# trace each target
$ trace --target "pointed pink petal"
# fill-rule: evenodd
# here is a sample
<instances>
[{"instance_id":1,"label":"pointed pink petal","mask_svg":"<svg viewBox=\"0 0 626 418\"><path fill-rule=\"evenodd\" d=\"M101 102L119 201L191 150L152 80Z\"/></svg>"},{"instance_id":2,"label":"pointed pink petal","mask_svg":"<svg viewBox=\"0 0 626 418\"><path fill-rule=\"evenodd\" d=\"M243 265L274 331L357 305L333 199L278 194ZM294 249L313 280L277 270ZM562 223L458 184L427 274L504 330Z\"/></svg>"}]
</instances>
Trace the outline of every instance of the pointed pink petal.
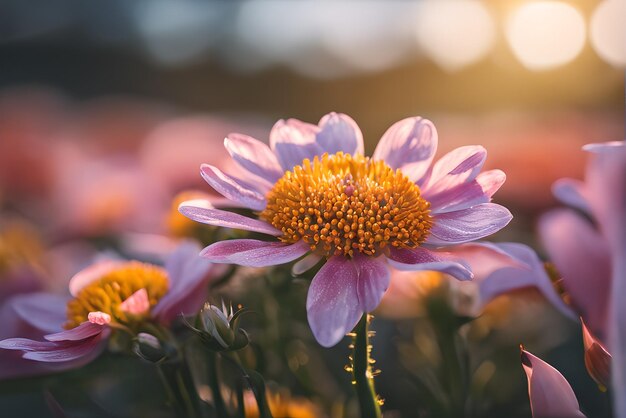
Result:
<instances>
[{"instance_id":1,"label":"pointed pink petal","mask_svg":"<svg viewBox=\"0 0 626 418\"><path fill-rule=\"evenodd\" d=\"M69 345L58 346L57 348L43 351L32 351L26 352L23 356L24 359L51 363L76 361L90 355L95 351L98 351L101 340L102 339L96 336L88 339L76 341Z\"/></svg>"},{"instance_id":2,"label":"pointed pink petal","mask_svg":"<svg viewBox=\"0 0 626 418\"><path fill-rule=\"evenodd\" d=\"M605 348L600 341L593 336L581 318L584 348L585 352L584 358L585 364L589 374L599 386L604 392L610 385L611 355Z\"/></svg>"},{"instance_id":3,"label":"pointed pink petal","mask_svg":"<svg viewBox=\"0 0 626 418\"><path fill-rule=\"evenodd\" d=\"M395 169L400 168L410 179L419 183L428 170L437 149L438 138L436 128L431 121L417 117L410 117L395 123L385 132L380 140L372 157L373 160L383 160L391 167Z\"/></svg>"},{"instance_id":4,"label":"pointed pink petal","mask_svg":"<svg viewBox=\"0 0 626 418\"><path fill-rule=\"evenodd\" d=\"M473 274L462 262L452 259L441 253L436 253L425 248L407 249L394 249L389 250L388 263L397 270L406 271L437 271L448 274L460 280L472 280Z\"/></svg>"},{"instance_id":5,"label":"pointed pink petal","mask_svg":"<svg viewBox=\"0 0 626 418\"><path fill-rule=\"evenodd\" d=\"M315 156L321 156L324 152L316 141L316 135L319 130L317 126L294 119L290 119L286 121L280 119L273 127L270 133L270 146L276 155L284 171L288 171L297 165L301 165L305 158L312 161Z\"/></svg>"},{"instance_id":6,"label":"pointed pink petal","mask_svg":"<svg viewBox=\"0 0 626 418\"><path fill-rule=\"evenodd\" d=\"M456 149L446 154L433 165L431 174L428 180L422 189L422 193L427 200L432 196L459 185L474 180L478 175L484 163L487 153L485 149L481 146L465 146Z\"/></svg>"},{"instance_id":7,"label":"pointed pink petal","mask_svg":"<svg viewBox=\"0 0 626 418\"><path fill-rule=\"evenodd\" d=\"M22 338L11 338L0 341L0 348L7 350L35 351L42 351L55 349L58 345L48 341L35 341L30 339Z\"/></svg>"},{"instance_id":8,"label":"pointed pink petal","mask_svg":"<svg viewBox=\"0 0 626 418\"><path fill-rule=\"evenodd\" d=\"M320 120L319 125L320 129L316 136L316 141L323 151L331 155L341 151L346 154L364 154L363 138L360 129L354 120L348 116L344 114L332 112L326 115Z\"/></svg>"},{"instance_id":9,"label":"pointed pink petal","mask_svg":"<svg viewBox=\"0 0 626 418\"><path fill-rule=\"evenodd\" d=\"M210 208L208 202L201 200L184 201L179 207L179 212L191 219L199 222L211 225L228 228L238 229L262 233L275 236L281 236L283 233L269 224L265 222L234 213L218 209Z\"/></svg>"},{"instance_id":10,"label":"pointed pink petal","mask_svg":"<svg viewBox=\"0 0 626 418\"><path fill-rule=\"evenodd\" d=\"M436 214L433 216L434 220L430 233L425 243L432 246L444 246L468 242L480 239L490 235L498 231L508 224L512 220L512 215L505 207L492 203L483 203L467 209L446 213Z\"/></svg>"},{"instance_id":11,"label":"pointed pink petal","mask_svg":"<svg viewBox=\"0 0 626 418\"><path fill-rule=\"evenodd\" d=\"M250 239L235 239L214 243L203 250L200 255L208 259L213 262L222 263L235 264L252 267L262 267L283 264L294 260L302 256L311 250L309 245L301 241L295 244L288 244L280 242L269 242Z\"/></svg>"},{"instance_id":12,"label":"pointed pink petal","mask_svg":"<svg viewBox=\"0 0 626 418\"><path fill-rule=\"evenodd\" d=\"M166 293L152 310L152 315L163 323L167 324L180 314L189 315L197 313L207 298L207 285L213 279L219 277L224 271L224 267L215 265L198 255L202 249L195 241L185 241L176 248L176 250L165 259L165 265L170 281L170 290Z\"/></svg>"},{"instance_id":13,"label":"pointed pink petal","mask_svg":"<svg viewBox=\"0 0 626 418\"><path fill-rule=\"evenodd\" d=\"M122 266L125 262L116 260L103 260L105 261L100 261L80 271L70 279L69 285L69 289L72 296L77 296L81 289L92 282L101 278L110 272Z\"/></svg>"},{"instance_id":14,"label":"pointed pink petal","mask_svg":"<svg viewBox=\"0 0 626 418\"><path fill-rule=\"evenodd\" d=\"M53 342L68 341L74 341L83 340L94 336L102 333L105 328L105 326L90 322L87 321L82 323L78 326L69 330L65 330L57 333L45 335L44 338L49 341Z\"/></svg>"},{"instance_id":15,"label":"pointed pink petal","mask_svg":"<svg viewBox=\"0 0 626 418\"><path fill-rule=\"evenodd\" d=\"M150 306L149 297L146 288L141 288L135 292L120 304L120 309L124 312L134 315L141 315L145 314L150 310Z\"/></svg>"},{"instance_id":16,"label":"pointed pink petal","mask_svg":"<svg viewBox=\"0 0 626 418\"><path fill-rule=\"evenodd\" d=\"M99 311L95 312L89 312L88 317L88 321L91 323L99 325L106 325L110 323L111 321L111 317L109 314L102 312Z\"/></svg>"},{"instance_id":17,"label":"pointed pink petal","mask_svg":"<svg viewBox=\"0 0 626 418\"><path fill-rule=\"evenodd\" d=\"M471 243L462 245L451 250L453 254L468 262L475 275L474 281L479 287L480 300L476 310L481 310L487 304L499 295L527 287L536 287L550 303L571 319L576 320L577 316L568 305L566 305L556 291L546 272L542 262L531 248L521 244L513 243L499 243L495 244L481 243Z\"/></svg>"},{"instance_id":18,"label":"pointed pink petal","mask_svg":"<svg viewBox=\"0 0 626 418\"><path fill-rule=\"evenodd\" d=\"M584 183L578 180L565 178L556 181L552 187L552 191L555 197L561 202L573 208L580 210L590 215L591 211L588 201L584 196Z\"/></svg>"},{"instance_id":19,"label":"pointed pink petal","mask_svg":"<svg viewBox=\"0 0 626 418\"><path fill-rule=\"evenodd\" d=\"M611 281L611 268L609 250L606 242L593 227L589 222L570 210L564 209L558 209L547 213L540 219L539 228L542 241L552 261L563 278L563 286L570 296L574 307L579 311L594 334L604 341L608 338L606 328Z\"/></svg>"},{"instance_id":20,"label":"pointed pink petal","mask_svg":"<svg viewBox=\"0 0 626 418\"><path fill-rule=\"evenodd\" d=\"M257 191L244 184L240 181L224 173L216 167L206 164L201 164L201 174L205 181L218 192L228 199L238 203L248 208L259 211L263 210L266 205L265 197Z\"/></svg>"},{"instance_id":21,"label":"pointed pink petal","mask_svg":"<svg viewBox=\"0 0 626 418\"><path fill-rule=\"evenodd\" d=\"M533 418L567 418L586 417L581 411L575 395L567 380L554 368L547 363L527 351L523 350L521 356L523 368L526 373L528 381L528 390Z\"/></svg>"},{"instance_id":22,"label":"pointed pink petal","mask_svg":"<svg viewBox=\"0 0 626 418\"><path fill-rule=\"evenodd\" d=\"M460 184L450 189L448 189L429 197L429 201L431 205L431 212L434 214L450 212L470 208L479 204L490 202L492 196L501 186L504 182L506 178L505 174L500 170L491 170L479 174L476 179L469 182Z\"/></svg>"},{"instance_id":23,"label":"pointed pink petal","mask_svg":"<svg viewBox=\"0 0 626 418\"><path fill-rule=\"evenodd\" d=\"M360 309L366 313L373 311L379 304L385 292L389 286L390 280L390 271L388 266L386 265L384 257L374 258L366 256L358 256L353 259L358 273L357 293Z\"/></svg>"},{"instance_id":24,"label":"pointed pink petal","mask_svg":"<svg viewBox=\"0 0 626 418\"><path fill-rule=\"evenodd\" d=\"M302 274L309 270L319 263L319 262L323 257L315 253L311 253L305 257L301 260L295 263L292 269L292 274L297 276Z\"/></svg>"},{"instance_id":25,"label":"pointed pink petal","mask_svg":"<svg viewBox=\"0 0 626 418\"><path fill-rule=\"evenodd\" d=\"M275 183L284 173L276 157L267 145L253 138L246 135L232 133L228 135L224 142L226 148L230 155L238 164L251 173L260 177L271 183Z\"/></svg>"},{"instance_id":26,"label":"pointed pink petal","mask_svg":"<svg viewBox=\"0 0 626 418\"><path fill-rule=\"evenodd\" d=\"M316 275L312 281L308 291L306 307L309 324L316 339L323 347L332 347L339 342L347 332L354 328L363 313L359 303L357 288L358 274L352 261L342 256L335 256L328 260Z\"/></svg>"}]
</instances>

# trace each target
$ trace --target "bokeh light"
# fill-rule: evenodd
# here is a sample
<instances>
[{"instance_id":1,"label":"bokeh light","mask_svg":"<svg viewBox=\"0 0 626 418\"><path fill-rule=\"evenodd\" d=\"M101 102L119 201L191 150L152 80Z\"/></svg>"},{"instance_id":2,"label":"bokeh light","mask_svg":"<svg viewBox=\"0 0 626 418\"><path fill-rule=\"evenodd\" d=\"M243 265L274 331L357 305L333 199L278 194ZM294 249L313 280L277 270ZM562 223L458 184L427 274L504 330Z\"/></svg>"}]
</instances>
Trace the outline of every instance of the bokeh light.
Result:
<instances>
[{"instance_id":1,"label":"bokeh light","mask_svg":"<svg viewBox=\"0 0 626 418\"><path fill-rule=\"evenodd\" d=\"M585 22L579 11L570 5L561 2L545 1L524 4L514 11L507 22L506 33L508 40L515 55L529 70L545 70L554 68L573 60L581 51L585 42Z\"/></svg>"},{"instance_id":2,"label":"bokeh light","mask_svg":"<svg viewBox=\"0 0 626 418\"><path fill-rule=\"evenodd\" d=\"M622 0L608 0L599 4L592 15L590 25L590 40L595 50L601 58L613 65L620 67L626 67L626 25L624 20L626 16L626 1Z\"/></svg>"},{"instance_id":3,"label":"bokeh light","mask_svg":"<svg viewBox=\"0 0 626 418\"><path fill-rule=\"evenodd\" d=\"M444 0L442 1L425 1L420 3L416 14L415 29L416 38L419 45L429 57L445 70L454 71L480 60L490 51L495 39L495 25L489 12L481 2L466 0L462 1Z\"/></svg>"}]
</instances>

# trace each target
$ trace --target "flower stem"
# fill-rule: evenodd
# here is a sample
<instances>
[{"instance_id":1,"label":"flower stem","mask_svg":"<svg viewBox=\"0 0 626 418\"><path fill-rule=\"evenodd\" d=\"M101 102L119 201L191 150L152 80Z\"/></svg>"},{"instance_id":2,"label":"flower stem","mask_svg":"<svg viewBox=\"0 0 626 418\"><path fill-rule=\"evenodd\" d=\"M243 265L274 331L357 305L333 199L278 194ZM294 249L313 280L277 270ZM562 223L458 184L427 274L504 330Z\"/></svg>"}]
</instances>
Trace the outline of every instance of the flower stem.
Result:
<instances>
[{"instance_id":1,"label":"flower stem","mask_svg":"<svg viewBox=\"0 0 626 418\"><path fill-rule=\"evenodd\" d=\"M219 417L225 417L229 416L223 399L221 393L219 381L218 370L218 354L215 352L206 350L208 351L208 382L210 387L212 391L214 404L216 411Z\"/></svg>"},{"instance_id":2,"label":"flower stem","mask_svg":"<svg viewBox=\"0 0 626 418\"><path fill-rule=\"evenodd\" d=\"M373 362L370 357L371 346L369 343L370 332L368 330L368 325L371 317L367 314L364 314L355 329L352 359L353 384L355 385L361 411L361 417L366 418L381 418L380 402L375 391L371 365Z\"/></svg>"}]
</instances>

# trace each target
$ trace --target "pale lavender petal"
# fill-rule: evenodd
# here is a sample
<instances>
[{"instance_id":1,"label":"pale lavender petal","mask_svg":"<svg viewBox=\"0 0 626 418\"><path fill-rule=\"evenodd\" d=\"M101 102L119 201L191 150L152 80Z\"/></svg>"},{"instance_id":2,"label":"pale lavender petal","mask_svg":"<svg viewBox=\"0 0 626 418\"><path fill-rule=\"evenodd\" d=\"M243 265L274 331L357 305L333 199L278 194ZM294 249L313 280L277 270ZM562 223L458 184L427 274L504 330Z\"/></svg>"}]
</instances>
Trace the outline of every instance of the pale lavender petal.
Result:
<instances>
[{"instance_id":1,"label":"pale lavender petal","mask_svg":"<svg viewBox=\"0 0 626 418\"><path fill-rule=\"evenodd\" d=\"M270 133L270 146L276 155L283 170L288 171L297 165L301 165L305 158L312 161L315 156L320 156L325 152L316 141L316 135L319 130L317 126L299 121L295 119L290 119L286 121L280 119L273 127Z\"/></svg>"},{"instance_id":2,"label":"pale lavender petal","mask_svg":"<svg viewBox=\"0 0 626 418\"><path fill-rule=\"evenodd\" d=\"M357 289L358 273L352 261L342 256L335 256L328 260L316 275L312 281L308 291L306 308L309 324L316 339L323 347L331 347L338 343L346 333L352 330L362 316L363 311L359 304Z\"/></svg>"},{"instance_id":3,"label":"pale lavender petal","mask_svg":"<svg viewBox=\"0 0 626 418\"><path fill-rule=\"evenodd\" d=\"M431 213L434 214L450 212L466 209L484 203L488 203L493 195L501 186L504 182L506 178L505 174L500 170L491 170L479 174L476 179L469 182L460 184L452 188L443 191L429 197L429 201L431 205Z\"/></svg>"},{"instance_id":4,"label":"pale lavender petal","mask_svg":"<svg viewBox=\"0 0 626 418\"><path fill-rule=\"evenodd\" d=\"M284 173L276 157L267 145L253 138L246 135L232 133L228 135L224 142L225 147L231 156L238 164L251 173L260 177L271 183L275 183Z\"/></svg>"},{"instance_id":5,"label":"pale lavender petal","mask_svg":"<svg viewBox=\"0 0 626 418\"><path fill-rule=\"evenodd\" d=\"M421 180L428 170L437 149L438 139L436 128L431 121L417 117L410 117L395 123L384 133L372 157L373 160L383 160L391 167L395 169L399 168L412 180L421 184Z\"/></svg>"},{"instance_id":6,"label":"pale lavender petal","mask_svg":"<svg viewBox=\"0 0 626 418\"><path fill-rule=\"evenodd\" d=\"M565 178L556 181L552 187L552 191L555 197L561 202L571 207L582 211L587 214L591 214L591 209L587 200L584 196L584 183L578 180Z\"/></svg>"},{"instance_id":7,"label":"pale lavender petal","mask_svg":"<svg viewBox=\"0 0 626 418\"><path fill-rule=\"evenodd\" d=\"M523 350L521 354L522 364L528 380L528 390L533 418L565 418L586 417L581 411L575 395L567 380L554 368L547 363L527 351Z\"/></svg>"},{"instance_id":8,"label":"pale lavender petal","mask_svg":"<svg viewBox=\"0 0 626 418\"><path fill-rule=\"evenodd\" d=\"M579 311L587 324L596 336L605 342L607 337L606 323L607 319L611 281L611 268L608 244L592 225L573 211L565 209L558 209L547 213L540 219L539 228L542 241L548 252L550 258L563 278L563 286L570 296L574 307Z\"/></svg>"},{"instance_id":9,"label":"pale lavender petal","mask_svg":"<svg viewBox=\"0 0 626 418\"><path fill-rule=\"evenodd\" d=\"M52 342L67 341L74 341L83 340L94 336L102 333L106 326L93 323L88 321L82 323L78 326L69 330L62 331L57 333L46 335L43 337L47 340Z\"/></svg>"},{"instance_id":10,"label":"pale lavender petal","mask_svg":"<svg viewBox=\"0 0 626 418\"><path fill-rule=\"evenodd\" d=\"M531 248L521 244L513 243L499 243L495 244L483 243L473 243L462 245L451 250L453 254L468 262L475 275L474 281L479 287L480 300L476 309L480 310L497 296L519 289L527 287L536 287L549 302L570 319L577 320L578 316L561 298L556 292L552 283L546 272L542 262Z\"/></svg>"},{"instance_id":11,"label":"pale lavender petal","mask_svg":"<svg viewBox=\"0 0 626 418\"><path fill-rule=\"evenodd\" d=\"M311 250L310 246L306 242L300 241L294 244L288 244L280 242L269 242L250 239L236 239L217 242L205 248L200 255L216 263L222 263L235 264L252 267L263 267L277 265L287 263L299 258Z\"/></svg>"},{"instance_id":12,"label":"pale lavender petal","mask_svg":"<svg viewBox=\"0 0 626 418\"><path fill-rule=\"evenodd\" d=\"M483 203L467 209L453 212L437 214L433 216L433 224L426 242L428 245L437 247L458 244L472 241L480 239L490 235L498 231L508 224L512 220L512 215L505 207L492 203Z\"/></svg>"},{"instance_id":13,"label":"pale lavender petal","mask_svg":"<svg viewBox=\"0 0 626 418\"><path fill-rule=\"evenodd\" d=\"M220 276L224 271L224 267L215 265L198 255L202 249L195 241L184 241L165 260L165 266L170 282L170 288L166 295L162 297L158 303L152 310L152 315L163 323L167 324L180 314L195 314L207 299L207 285L212 279Z\"/></svg>"},{"instance_id":14,"label":"pale lavender petal","mask_svg":"<svg viewBox=\"0 0 626 418\"><path fill-rule=\"evenodd\" d=\"M391 249L388 257L388 263L397 270L406 271L439 271L450 275L460 280L471 280L473 277L473 273L463 261L454 259L454 257L444 253L438 253L422 248L417 248L413 249Z\"/></svg>"},{"instance_id":15,"label":"pale lavender petal","mask_svg":"<svg viewBox=\"0 0 626 418\"><path fill-rule=\"evenodd\" d=\"M28 351L23 356L24 359L32 360L36 361L53 363L60 362L68 362L80 360L98 350L102 339L97 336L84 340L75 341L71 344L67 345L60 345L53 349L38 351Z\"/></svg>"},{"instance_id":16,"label":"pale lavender petal","mask_svg":"<svg viewBox=\"0 0 626 418\"><path fill-rule=\"evenodd\" d=\"M484 163L487 153L485 149L481 146L464 146L456 149L446 154L434 164L428 180L422 187L422 193L427 200L432 196L459 185L474 180L478 175Z\"/></svg>"},{"instance_id":17,"label":"pale lavender petal","mask_svg":"<svg viewBox=\"0 0 626 418\"><path fill-rule=\"evenodd\" d=\"M359 127L353 119L344 114L332 112L326 115L320 120L319 125L320 129L316 136L316 141L320 146L322 150L330 155L340 152L348 154L364 154L363 137Z\"/></svg>"},{"instance_id":18,"label":"pale lavender petal","mask_svg":"<svg viewBox=\"0 0 626 418\"><path fill-rule=\"evenodd\" d=\"M68 298L47 293L30 293L32 294L21 295L14 297L5 303L11 304L14 311L20 318L33 327L44 332L54 332L58 331L66 320L66 306Z\"/></svg>"},{"instance_id":19,"label":"pale lavender petal","mask_svg":"<svg viewBox=\"0 0 626 418\"><path fill-rule=\"evenodd\" d=\"M237 202L250 209L260 211L264 209L266 205L265 197L260 193L242 182L224 173L214 166L207 164L201 164L201 174L205 181L219 193L228 199Z\"/></svg>"},{"instance_id":20,"label":"pale lavender petal","mask_svg":"<svg viewBox=\"0 0 626 418\"><path fill-rule=\"evenodd\" d=\"M374 258L366 256L358 256L353 259L358 272L357 293L360 307L366 313L374 310L379 304L383 295L389 286L391 273L388 266L386 265L384 257Z\"/></svg>"},{"instance_id":21,"label":"pale lavender petal","mask_svg":"<svg viewBox=\"0 0 626 418\"><path fill-rule=\"evenodd\" d=\"M92 282L101 278L110 272L125 264L125 261L107 259L105 260L99 261L80 271L71 278L69 284L69 289L72 296L77 296L81 289Z\"/></svg>"},{"instance_id":22,"label":"pale lavender petal","mask_svg":"<svg viewBox=\"0 0 626 418\"><path fill-rule=\"evenodd\" d=\"M323 257L315 253L310 253L305 257L294 264L292 268L292 275L300 275L304 273L314 267Z\"/></svg>"},{"instance_id":23,"label":"pale lavender petal","mask_svg":"<svg viewBox=\"0 0 626 418\"><path fill-rule=\"evenodd\" d=\"M275 228L268 223L231 212L208 207L207 202L203 200L193 200L182 203L179 207L179 212L189 218L198 222L221 227L237 229L263 233L269 235L278 236L282 235L282 231Z\"/></svg>"}]
</instances>

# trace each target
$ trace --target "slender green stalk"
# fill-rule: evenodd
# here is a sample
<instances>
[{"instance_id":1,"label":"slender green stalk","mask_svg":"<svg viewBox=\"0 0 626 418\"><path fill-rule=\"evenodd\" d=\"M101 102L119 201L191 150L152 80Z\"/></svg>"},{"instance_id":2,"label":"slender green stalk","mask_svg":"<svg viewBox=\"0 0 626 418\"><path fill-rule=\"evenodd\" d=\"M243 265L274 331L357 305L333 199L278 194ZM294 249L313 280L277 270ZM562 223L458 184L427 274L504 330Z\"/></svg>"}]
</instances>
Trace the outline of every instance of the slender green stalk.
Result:
<instances>
[{"instance_id":1,"label":"slender green stalk","mask_svg":"<svg viewBox=\"0 0 626 418\"><path fill-rule=\"evenodd\" d=\"M372 347L369 343L369 335L368 326L370 318L368 314L364 314L355 329L353 349L351 370L353 374L353 384L355 385L361 411L361 417L366 418L382 418L380 406L381 403L376 394L373 379L374 378L371 366L373 362L370 357L370 352Z\"/></svg>"},{"instance_id":2,"label":"slender green stalk","mask_svg":"<svg viewBox=\"0 0 626 418\"><path fill-rule=\"evenodd\" d=\"M229 417L224 401L222 397L220 388L219 384L218 367L218 354L215 352L207 350L208 354L208 382L210 387L212 391L215 408L218 416L221 417Z\"/></svg>"}]
</instances>

